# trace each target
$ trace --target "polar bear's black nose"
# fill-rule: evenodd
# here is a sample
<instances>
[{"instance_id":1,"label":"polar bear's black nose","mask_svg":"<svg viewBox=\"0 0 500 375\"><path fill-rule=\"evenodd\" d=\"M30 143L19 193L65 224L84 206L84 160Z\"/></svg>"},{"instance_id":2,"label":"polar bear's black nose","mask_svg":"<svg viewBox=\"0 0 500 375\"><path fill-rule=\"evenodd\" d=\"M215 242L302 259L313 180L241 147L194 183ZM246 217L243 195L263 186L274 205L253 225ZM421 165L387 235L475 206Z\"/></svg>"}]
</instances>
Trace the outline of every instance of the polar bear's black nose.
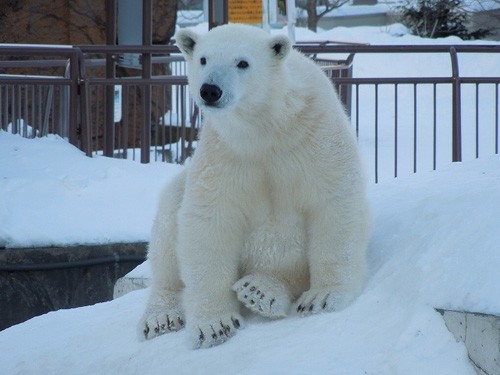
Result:
<instances>
[{"instance_id":1,"label":"polar bear's black nose","mask_svg":"<svg viewBox=\"0 0 500 375\"><path fill-rule=\"evenodd\" d=\"M203 100L208 104L213 104L218 100L219 100L222 95L222 91L217 85L209 84L203 84L201 87L200 91L200 95Z\"/></svg>"}]
</instances>

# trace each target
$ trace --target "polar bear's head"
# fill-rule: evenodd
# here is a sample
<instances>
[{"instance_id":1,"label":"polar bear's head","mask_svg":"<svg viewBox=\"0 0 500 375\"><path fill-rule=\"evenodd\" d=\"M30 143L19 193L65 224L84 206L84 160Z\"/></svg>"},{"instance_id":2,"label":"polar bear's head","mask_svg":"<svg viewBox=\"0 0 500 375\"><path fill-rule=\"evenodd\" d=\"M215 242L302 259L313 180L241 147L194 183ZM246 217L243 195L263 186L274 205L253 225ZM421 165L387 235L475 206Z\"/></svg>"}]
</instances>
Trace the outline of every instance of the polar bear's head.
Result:
<instances>
[{"instance_id":1,"label":"polar bear's head","mask_svg":"<svg viewBox=\"0 0 500 375\"><path fill-rule=\"evenodd\" d=\"M231 24L217 27L206 34L198 34L189 29L181 29L175 36L176 41L188 64L188 76L191 95L206 114L246 108L257 112L261 105L269 100L270 91L276 86L280 84L278 75L279 69L291 48L291 43L286 36L271 36L264 31L255 27Z\"/></svg>"}]
</instances>

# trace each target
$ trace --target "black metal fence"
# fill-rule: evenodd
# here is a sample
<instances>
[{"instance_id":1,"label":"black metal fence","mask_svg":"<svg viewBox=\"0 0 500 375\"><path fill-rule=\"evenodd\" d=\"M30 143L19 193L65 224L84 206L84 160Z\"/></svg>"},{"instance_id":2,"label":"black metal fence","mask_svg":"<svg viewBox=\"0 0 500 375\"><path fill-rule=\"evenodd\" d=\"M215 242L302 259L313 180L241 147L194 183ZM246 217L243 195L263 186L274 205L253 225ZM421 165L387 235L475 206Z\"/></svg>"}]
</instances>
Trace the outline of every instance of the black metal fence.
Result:
<instances>
[{"instance_id":1,"label":"black metal fence","mask_svg":"<svg viewBox=\"0 0 500 375\"><path fill-rule=\"evenodd\" d=\"M29 137L57 133L90 155L97 154L113 157L130 158L146 163L152 160L183 162L196 146L196 137L201 124L199 112L189 96L184 63L175 46L90 46L70 47L14 46L0 46L0 128ZM444 45L398 46L338 45L323 43L318 44L298 44L297 48L317 61L333 81L350 116L373 178L377 182L382 178L436 168L443 163L486 154L498 154L499 98L500 73L460 74L460 58L486 53L500 67L500 45ZM401 54L411 56L449 56L440 63L449 64L449 74L381 77L375 73L370 75L356 74L356 59L365 58L376 60L376 56L395 56ZM141 70L119 65L124 53L136 54L141 63Z\"/></svg>"}]
</instances>

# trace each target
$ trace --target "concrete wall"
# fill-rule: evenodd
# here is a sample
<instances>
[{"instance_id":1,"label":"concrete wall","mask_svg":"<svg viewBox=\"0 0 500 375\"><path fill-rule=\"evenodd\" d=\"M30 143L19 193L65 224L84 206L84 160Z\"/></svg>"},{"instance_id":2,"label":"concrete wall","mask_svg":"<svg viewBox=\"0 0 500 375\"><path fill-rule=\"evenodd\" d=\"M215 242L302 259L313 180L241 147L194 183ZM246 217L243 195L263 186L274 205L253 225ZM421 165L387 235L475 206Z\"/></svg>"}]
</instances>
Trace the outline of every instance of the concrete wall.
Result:
<instances>
[{"instance_id":1,"label":"concrete wall","mask_svg":"<svg viewBox=\"0 0 500 375\"><path fill-rule=\"evenodd\" d=\"M446 326L455 337L457 341L463 342L468 350L470 360L474 366L478 375L500 375L500 316L496 315L487 314L464 311L454 311L437 309L443 316Z\"/></svg>"},{"instance_id":2,"label":"concrete wall","mask_svg":"<svg viewBox=\"0 0 500 375\"><path fill-rule=\"evenodd\" d=\"M113 288L116 280L129 272L142 262L146 254L146 243L138 243L134 244L113 244L98 246L78 246L69 248L0 249L0 330L42 314L60 309L77 307L107 301L113 299Z\"/></svg>"}]
</instances>

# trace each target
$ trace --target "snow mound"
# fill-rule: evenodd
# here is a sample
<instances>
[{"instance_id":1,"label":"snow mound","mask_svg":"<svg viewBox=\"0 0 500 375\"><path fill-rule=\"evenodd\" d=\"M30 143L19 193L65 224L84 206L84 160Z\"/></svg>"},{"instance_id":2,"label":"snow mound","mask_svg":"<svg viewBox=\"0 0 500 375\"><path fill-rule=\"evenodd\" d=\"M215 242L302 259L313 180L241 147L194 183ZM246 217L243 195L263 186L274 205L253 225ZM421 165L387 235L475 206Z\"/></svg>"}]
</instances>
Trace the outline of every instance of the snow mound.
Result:
<instances>
[{"instance_id":1,"label":"snow mound","mask_svg":"<svg viewBox=\"0 0 500 375\"><path fill-rule=\"evenodd\" d=\"M53 135L41 138L27 139L0 130L0 217L0 247L59 246L77 244L148 241L159 191L166 181L182 168L177 165L162 163L153 163L147 166L131 161L99 157L88 158L79 150L60 137Z\"/></svg>"},{"instance_id":2,"label":"snow mound","mask_svg":"<svg viewBox=\"0 0 500 375\"><path fill-rule=\"evenodd\" d=\"M370 186L370 199L373 204L375 227L369 250L371 274L364 293L355 303L344 311L304 318L293 316L278 321L250 318L246 328L224 345L206 350L192 351L183 331L165 335L151 341L141 342L136 336L136 326L145 304L147 290L133 292L114 301L93 306L53 312L0 332L0 361L3 373L92 374L118 373L127 374L192 374L203 373L274 374L278 372L292 374L317 373L374 374L474 374L463 344L457 343L434 308L438 307L500 313L500 300L495 297L498 291L500 262L498 220L500 209L500 157L495 157L452 165L438 172L431 172Z\"/></svg>"}]
</instances>

